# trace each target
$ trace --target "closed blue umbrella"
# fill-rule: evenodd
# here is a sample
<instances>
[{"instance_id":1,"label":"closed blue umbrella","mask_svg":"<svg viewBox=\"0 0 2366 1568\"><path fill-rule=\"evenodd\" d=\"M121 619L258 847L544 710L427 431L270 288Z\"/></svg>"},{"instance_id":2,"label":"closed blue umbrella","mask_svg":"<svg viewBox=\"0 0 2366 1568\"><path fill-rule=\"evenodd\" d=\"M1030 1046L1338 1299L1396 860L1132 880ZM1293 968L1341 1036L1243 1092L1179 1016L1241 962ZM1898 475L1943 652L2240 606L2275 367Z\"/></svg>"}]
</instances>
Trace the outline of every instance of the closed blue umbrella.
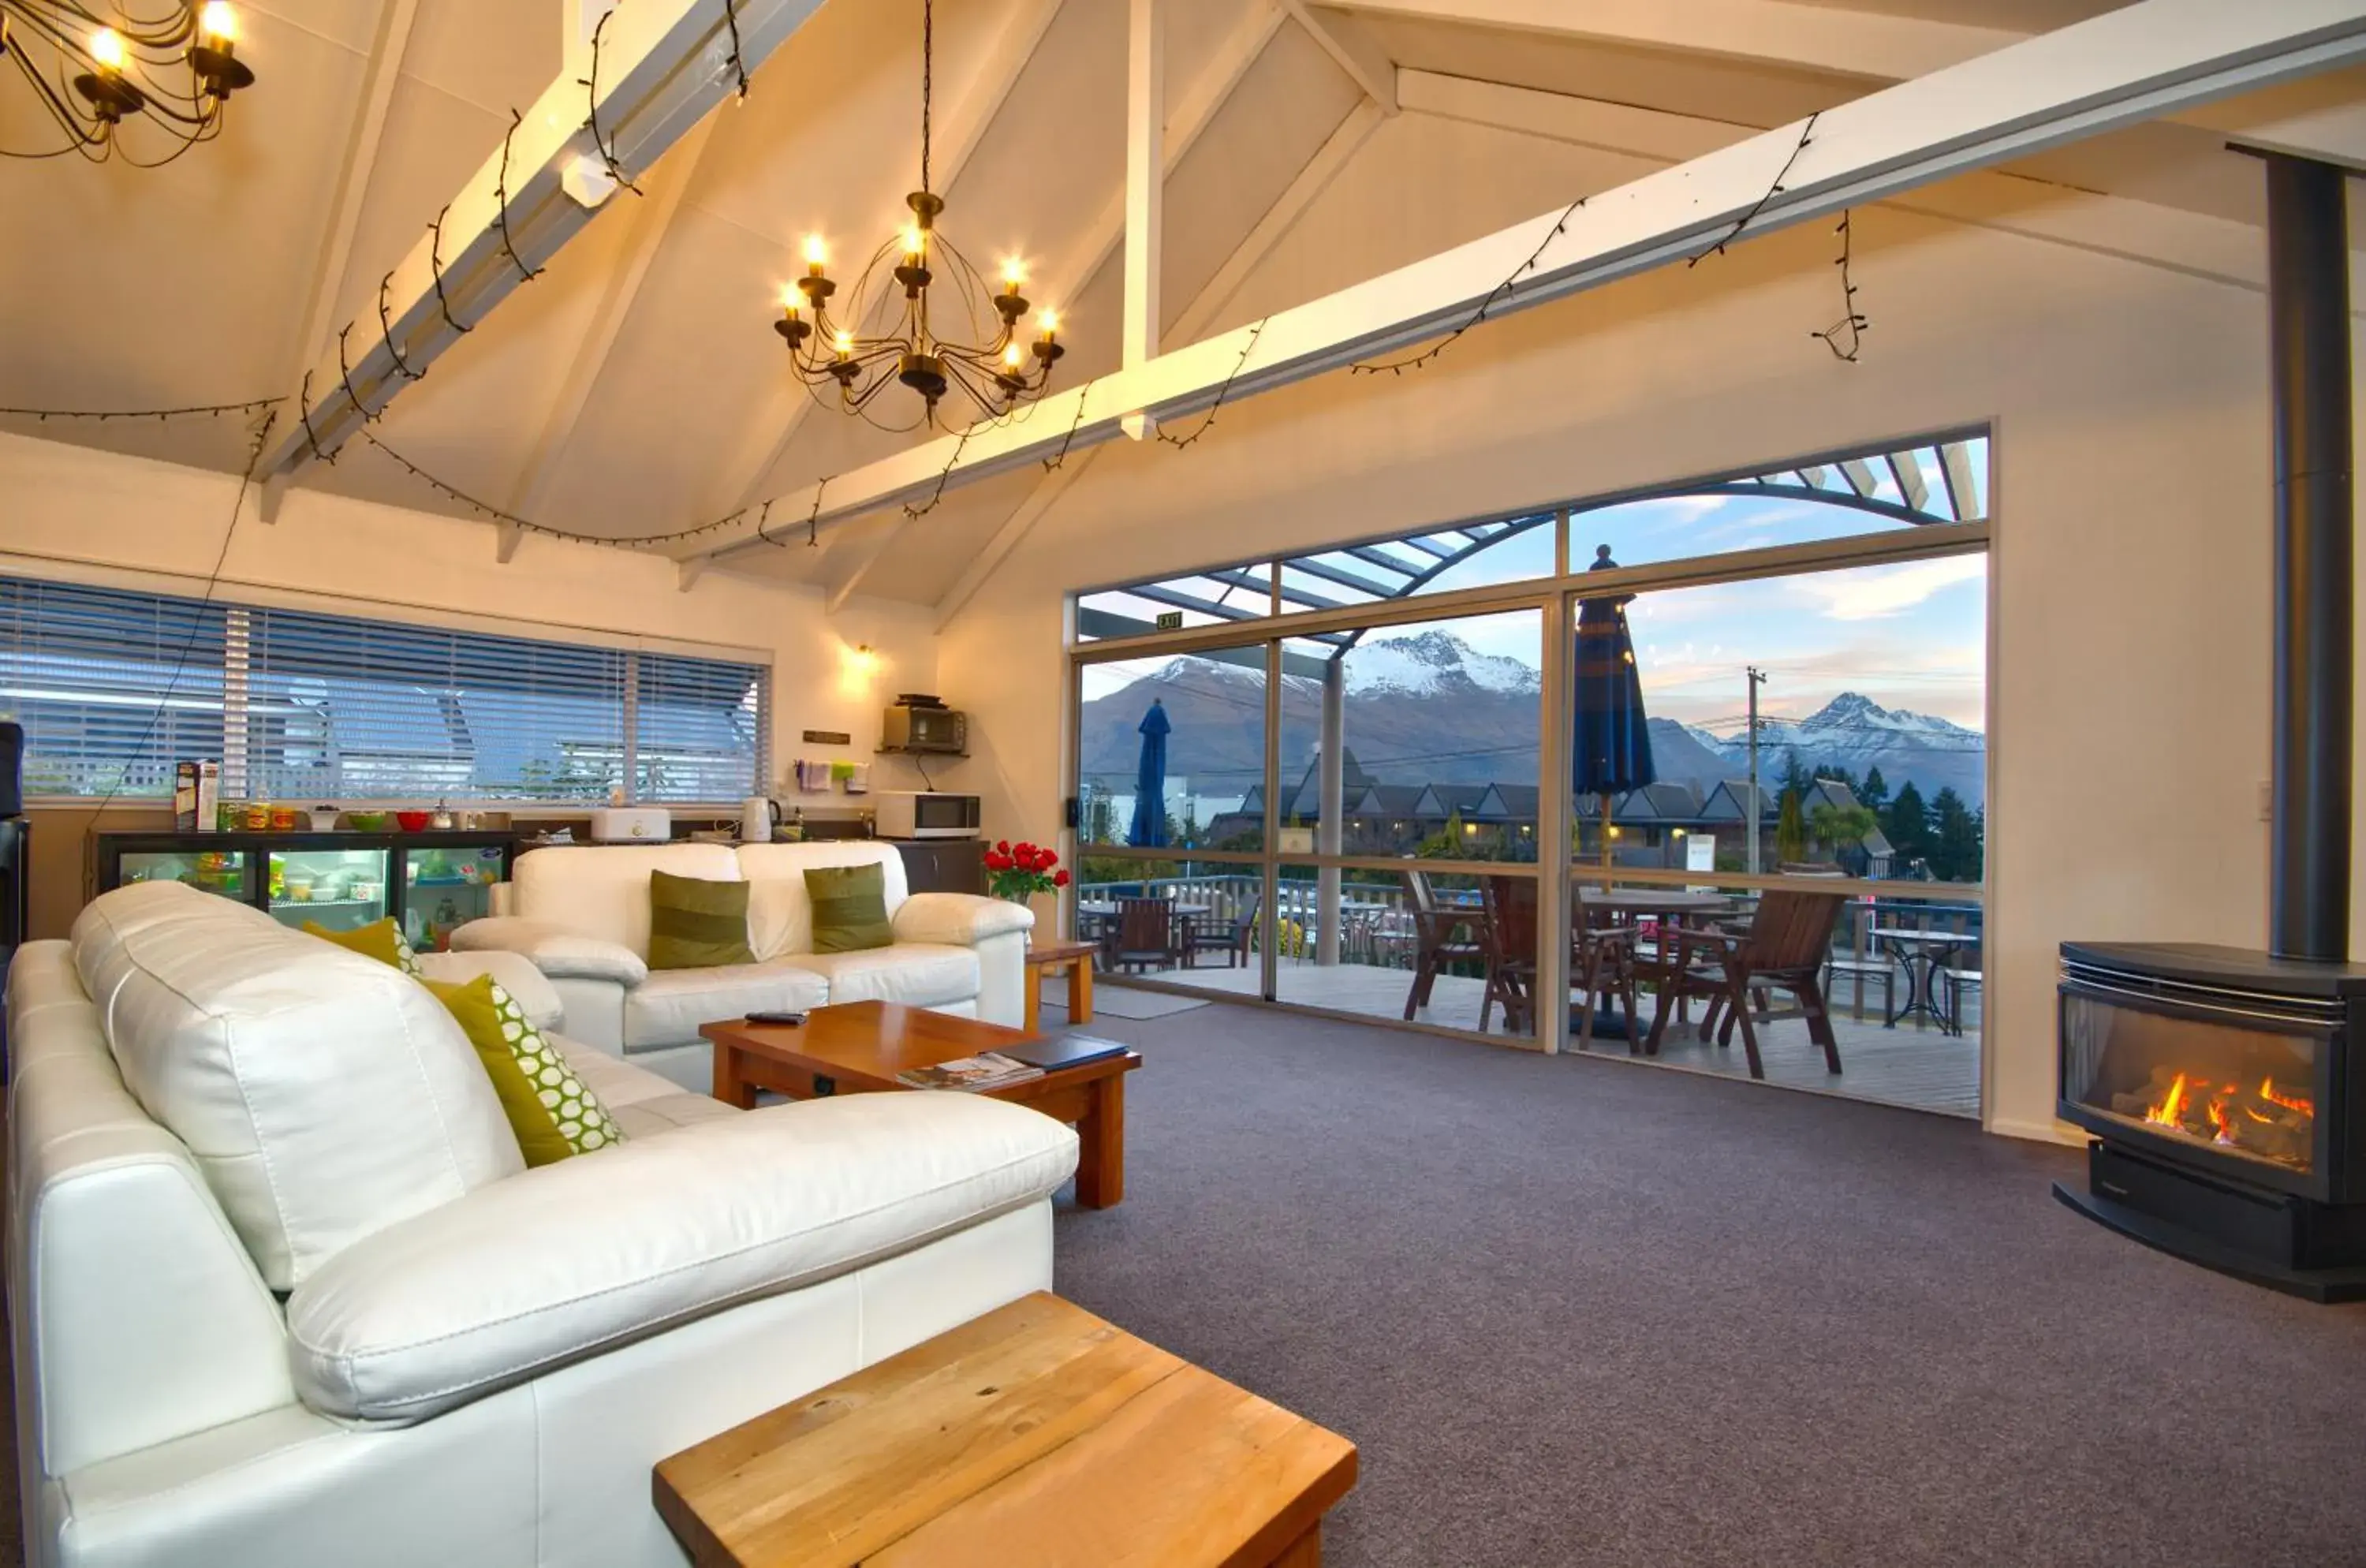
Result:
<instances>
[{"instance_id":1,"label":"closed blue umbrella","mask_svg":"<svg viewBox=\"0 0 2366 1568\"><path fill-rule=\"evenodd\" d=\"M1166 739L1172 728L1160 701L1155 699L1137 729L1143 738L1137 772L1133 815L1128 842L1134 847L1164 846L1167 840L1164 796L1166 760Z\"/></svg>"},{"instance_id":2,"label":"closed blue umbrella","mask_svg":"<svg viewBox=\"0 0 2366 1568\"><path fill-rule=\"evenodd\" d=\"M1604 863L1609 863L1610 796L1643 787L1657 780L1626 608L1633 594L1582 599L1578 616L1573 669L1572 786L1576 793L1601 796ZM1615 570L1608 545L1603 545L1588 570Z\"/></svg>"}]
</instances>

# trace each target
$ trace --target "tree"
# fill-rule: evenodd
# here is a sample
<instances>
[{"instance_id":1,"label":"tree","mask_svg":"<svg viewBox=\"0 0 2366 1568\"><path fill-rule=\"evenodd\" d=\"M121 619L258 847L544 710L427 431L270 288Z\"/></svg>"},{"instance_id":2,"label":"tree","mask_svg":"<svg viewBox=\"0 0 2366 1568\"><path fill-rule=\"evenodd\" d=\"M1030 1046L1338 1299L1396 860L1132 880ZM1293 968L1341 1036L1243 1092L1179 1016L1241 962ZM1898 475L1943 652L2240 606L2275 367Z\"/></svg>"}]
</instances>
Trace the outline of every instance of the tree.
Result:
<instances>
[{"instance_id":1,"label":"tree","mask_svg":"<svg viewBox=\"0 0 2366 1568\"><path fill-rule=\"evenodd\" d=\"M1812 787L1816 776L1809 772L1796 750L1786 749L1784 753L1784 763L1777 789L1779 794L1796 795L1804 799Z\"/></svg>"},{"instance_id":2,"label":"tree","mask_svg":"<svg viewBox=\"0 0 2366 1568\"><path fill-rule=\"evenodd\" d=\"M1931 808L1932 841L1928 855L1934 876L1946 881L1978 881L1982 875L1984 826L1952 787L1943 787L1933 798Z\"/></svg>"},{"instance_id":3,"label":"tree","mask_svg":"<svg viewBox=\"0 0 2366 1568\"><path fill-rule=\"evenodd\" d=\"M1808 826L1811 838L1817 843L1833 851L1859 844L1878 825L1876 814L1862 805L1844 807L1822 801L1808 815Z\"/></svg>"},{"instance_id":4,"label":"tree","mask_svg":"<svg viewBox=\"0 0 2366 1568\"><path fill-rule=\"evenodd\" d=\"M1800 793L1786 786L1781 796L1775 832L1775 845L1778 863L1796 863L1806 860L1808 846L1808 834L1802 813Z\"/></svg>"},{"instance_id":5,"label":"tree","mask_svg":"<svg viewBox=\"0 0 2366 1568\"><path fill-rule=\"evenodd\" d=\"M1917 859L1927 858L1931 852L1932 828L1923 798L1910 779L1901 786L1882 815L1882 829L1895 851L1896 862L1901 869Z\"/></svg>"},{"instance_id":6,"label":"tree","mask_svg":"<svg viewBox=\"0 0 2366 1568\"><path fill-rule=\"evenodd\" d=\"M1876 814L1888 803L1888 787L1877 766L1871 766L1861 785L1854 792L1861 804Z\"/></svg>"}]
</instances>

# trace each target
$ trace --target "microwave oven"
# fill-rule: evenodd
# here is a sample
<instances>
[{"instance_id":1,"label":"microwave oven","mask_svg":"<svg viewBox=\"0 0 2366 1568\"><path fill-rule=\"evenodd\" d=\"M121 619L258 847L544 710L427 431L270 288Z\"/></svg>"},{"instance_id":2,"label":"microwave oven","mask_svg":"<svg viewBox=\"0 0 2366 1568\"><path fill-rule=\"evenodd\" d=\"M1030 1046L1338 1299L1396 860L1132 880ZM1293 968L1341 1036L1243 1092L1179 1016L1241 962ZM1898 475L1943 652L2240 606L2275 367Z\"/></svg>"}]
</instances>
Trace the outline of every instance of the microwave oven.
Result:
<instances>
[{"instance_id":1,"label":"microwave oven","mask_svg":"<svg viewBox=\"0 0 2366 1568\"><path fill-rule=\"evenodd\" d=\"M975 795L938 792L889 791L874 795L874 829L877 836L889 839L965 839L977 837L981 825L981 798Z\"/></svg>"},{"instance_id":2,"label":"microwave oven","mask_svg":"<svg viewBox=\"0 0 2366 1568\"><path fill-rule=\"evenodd\" d=\"M963 712L948 708L896 704L884 710L881 750L890 751L960 754L967 750L966 716Z\"/></svg>"}]
</instances>

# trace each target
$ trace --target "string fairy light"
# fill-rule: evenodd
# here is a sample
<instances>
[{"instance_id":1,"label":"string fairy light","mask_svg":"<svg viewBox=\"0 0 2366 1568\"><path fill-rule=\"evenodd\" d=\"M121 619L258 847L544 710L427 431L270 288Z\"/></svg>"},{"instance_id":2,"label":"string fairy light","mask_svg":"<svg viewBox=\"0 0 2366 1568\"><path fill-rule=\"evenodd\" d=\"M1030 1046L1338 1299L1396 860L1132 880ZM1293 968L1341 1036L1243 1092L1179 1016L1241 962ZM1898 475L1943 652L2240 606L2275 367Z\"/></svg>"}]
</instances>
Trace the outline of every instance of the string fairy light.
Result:
<instances>
[{"instance_id":1,"label":"string fairy light","mask_svg":"<svg viewBox=\"0 0 2366 1568\"><path fill-rule=\"evenodd\" d=\"M1844 312L1841 319L1826 329L1810 333L1810 336L1823 342L1838 360L1853 364L1859 360L1863 333L1871 328L1871 321L1856 309L1855 299L1858 289L1853 279L1852 211L1845 209L1835 231L1841 241L1841 252L1834 264L1840 270ZM1844 350L1841 343L1844 335L1847 344Z\"/></svg>"},{"instance_id":2,"label":"string fairy light","mask_svg":"<svg viewBox=\"0 0 2366 1568\"><path fill-rule=\"evenodd\" d=\"M1821 112L1817 111L1808 116L1803 124L1797 141L1767 189L1718 240L1688 259L1687 268L1695 267L1710 255L1722 255L1730 243L1741 236L1751 223L1760 216L1775 196L1786 191L1785 182L1799 157L1812 141L1812 132Z\"/></svg>"},{"instance_id":3,"label":"string fairy light","mask_svg":"<svg viewBox=\"0 0 2366 1568\"><path fill-rule=\"evenodd\" d=\"M619 186L637 196L645 195L618 163L611 141L603 139L599 121L597 82L604 26L615 15L613 9L603 15L595 26L592 40L589 76L577 81L587 88L587 121L595 150L601 158L610 177ZM733 28L736 37L736 19Z\"/></svg>"},{"instance_id":4,"label":"string fairy light","mask_svg":"<svg viewBox=\"0 0 2366 1568\"><path fill-rule=\"evenodd\" d=\"M161 423L175 419L200 417L216 418L230 414L251 413L269 408L284 400L276 396L237 402L142 409L87 409L0 406L0 416L31 417L40 423L54 420L107 422L155 420Z\"/></svg>"},{"instance_id":5,"label":"string fairy light","mask_svg":"<svg viewBox=\"0 0 2366 1568\"><path fill-rule=\"evenodd\" d=\"M501 241L501 246L520 273L522 281L533 281L541 275L541 269L530 267L518 254L512 237L508 216L509 199L506 184L512 155L512 143L514 132L522 123L523 115L513 106L511 125L504 134L501 164L497 178L496 191L497 206L495 217Z\"/></svg>"},{"instance_id":6,"label":"string fairy light","mask_svg":"<svg viewBox=\"0 0 2366 1568\"><path fill-rule=\"evenodd\" d=\"M1570 220L1587 201L1581 196L1569 205L1529 256L1482 300L1477 309L1448 335L1420 354L1393 361L1352 363L1348 368L1352 375L1377 375L1384 371L1394 376L1425 367L1467 333L1488 319L1495 304L1514 292L1520 279L1535 269L1554 241L1564 234Z\"/></svg>"},{"instance_id":7,"label":"string fairy light","mask_svg":"<svg viewBox=\"0 0 2366 1568\"><path fill-rule=\"evenodd\" d=\"M1162 429L1155 433L1157 440L1178 450L1187 449L1202 438L1213 425L1232 389L1235 380L1250 356L1270 319L1269 315L1255 322L1234 366L1218 390L1216 397L1201 423L1187 436L1177 437Z\"/></svg>"}]
</instances>

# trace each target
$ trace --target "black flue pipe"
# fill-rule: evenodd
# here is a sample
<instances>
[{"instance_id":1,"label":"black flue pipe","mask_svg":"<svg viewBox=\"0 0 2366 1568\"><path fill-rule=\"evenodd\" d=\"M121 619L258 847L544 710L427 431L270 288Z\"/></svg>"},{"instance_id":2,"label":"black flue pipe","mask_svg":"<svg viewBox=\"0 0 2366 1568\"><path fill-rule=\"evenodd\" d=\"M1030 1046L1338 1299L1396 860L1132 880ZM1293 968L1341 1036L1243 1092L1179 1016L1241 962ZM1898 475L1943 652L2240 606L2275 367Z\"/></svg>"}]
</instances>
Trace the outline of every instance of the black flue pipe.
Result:
<instances>
[{"instance_id":1,"label":"black flue pipe","mask_svg":"<svg viewBox=\"0 0 2366 1568\"><path fill-rule=\"evenodd\" d=\"M2270 952L2279 958L2338 962L2348 958L2351 857L2352 611L2352 466L2348 237L2344 170L2313 160L2269 153L2267 170L2276 528Z\"/></svg>"}]
</instances>

